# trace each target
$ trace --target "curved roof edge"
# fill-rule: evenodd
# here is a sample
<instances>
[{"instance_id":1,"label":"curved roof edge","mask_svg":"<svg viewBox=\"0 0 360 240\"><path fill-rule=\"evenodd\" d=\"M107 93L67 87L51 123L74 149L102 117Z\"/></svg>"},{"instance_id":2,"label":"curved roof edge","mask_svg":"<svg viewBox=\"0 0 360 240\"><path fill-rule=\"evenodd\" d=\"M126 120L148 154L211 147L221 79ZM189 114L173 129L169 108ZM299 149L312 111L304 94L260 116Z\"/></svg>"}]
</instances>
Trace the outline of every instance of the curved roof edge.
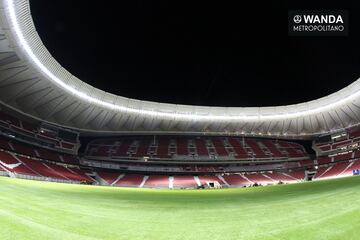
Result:
<instances>
[{"instance_id":1,"label":"curved roof edge","mask_svg":"<svg viewBox=\"0 0 360 240\"><path fill-rule=\"evenodd\" d=\"M0 40L0 55L8 58L11 51L17 59L11 62L5 61L3 65L0 57L0 74L8 78L0 78L0 93L4 92L5 96L0 97L0 101L25 113L52 123L91 132L169 132L232 133L248 135L269 136L287 136L300 137L316 135L358 125L360 117L360 80L328 96L312 101L292 105L268 107L213 107L169 104L137 100L114 95L88 85L74 76L61 66L51 55L43 44L33 24L28 0L1 0L1 32L5 37ZM8 91L11 84L18 86L23 90L12 93Z\"/></svg>"}]
</instances>

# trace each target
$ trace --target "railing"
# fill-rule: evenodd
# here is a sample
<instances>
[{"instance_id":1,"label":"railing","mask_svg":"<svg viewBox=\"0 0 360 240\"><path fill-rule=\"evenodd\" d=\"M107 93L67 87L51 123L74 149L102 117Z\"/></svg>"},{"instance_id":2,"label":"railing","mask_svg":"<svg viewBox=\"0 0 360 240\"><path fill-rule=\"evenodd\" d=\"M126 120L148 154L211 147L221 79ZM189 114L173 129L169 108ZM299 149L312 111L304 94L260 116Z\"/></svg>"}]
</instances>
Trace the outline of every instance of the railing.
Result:
<instances>
[{"instance_id":1,"label":"railing","mask_svg":"<svg viewBox=\"0 0 360 240\"><path fill-rule=\"evenodd\" d=\"M25 143L36 146L42 148L48 149L57 152L72 154L77 153L78 147L79 149L79 144L74 144L74 149L70 149L56 146L54 143L46 141L42 139L37 138L36 135L32 136L33 135L27 135L11 128L4 127L3 125L0 125L0 135L10 139L15 139L15 140L20 142Z\"/></svg>"},{"instance_id":2,"label":"railing","mask_svg":"<svg viewBox=\"0 0 360 240\"><path fill-rule=\"evenodd\" d=\"M33 176L21 174L14 173L9 176L22 179L36 180L39 181L45 181L52 182L65 183L78 184L82 183L80 181L66 180L62 179L58 179L47 177L37 176ZM12 175L14 176L11 176Z\"/></svg>"}]
</instances>

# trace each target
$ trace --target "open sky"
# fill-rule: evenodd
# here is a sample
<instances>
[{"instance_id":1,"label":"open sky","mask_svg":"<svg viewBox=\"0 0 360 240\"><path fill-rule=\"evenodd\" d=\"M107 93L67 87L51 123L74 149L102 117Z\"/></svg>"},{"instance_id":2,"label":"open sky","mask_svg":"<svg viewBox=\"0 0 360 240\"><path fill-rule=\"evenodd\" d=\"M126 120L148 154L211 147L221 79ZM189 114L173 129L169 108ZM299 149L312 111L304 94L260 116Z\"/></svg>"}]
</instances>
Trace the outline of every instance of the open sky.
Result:
<instances>
[{"instance_id":1,"label":"open sky","mask_svg":"<svg viewBox=\"0 0 360 240\"><path fill-rule=\"evenodd\" d=\"M360 75L360 16L357 1L268 1L252 1L246 4L241 1L152 1L148 0L120 1L68 0L31 0L31 9L35 25L46 47L61 64L73 74L89 84L112 93L133 98L172 103L217 106L265 106L291 104L315 99L327 95L340 89L355 81ZM310 9L314 10L335 9L347 9L349 13L349 37L289 37L287 32L288 22L288 11L292 9Z\"/></svg>"}]
</instances>

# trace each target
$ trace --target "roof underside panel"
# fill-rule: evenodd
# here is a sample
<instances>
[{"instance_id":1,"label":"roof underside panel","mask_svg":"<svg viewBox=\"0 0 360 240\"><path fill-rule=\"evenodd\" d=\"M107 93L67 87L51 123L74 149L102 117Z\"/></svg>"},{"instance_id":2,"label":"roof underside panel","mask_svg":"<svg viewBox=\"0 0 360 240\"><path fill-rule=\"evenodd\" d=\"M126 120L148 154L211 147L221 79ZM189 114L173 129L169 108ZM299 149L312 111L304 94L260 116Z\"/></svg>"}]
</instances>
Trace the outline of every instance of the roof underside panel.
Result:
<instances>
[{"instance_id":1,"label":"roof underside panel","mask_svg":"<svg viewBox=\"0 0 360 240\"><path fill-rule=\"evenodd\" d=\"M130 99L110 94L95 88L83 82L64 69L50 54L42 43L35 29L30 12L28 0L0 0L0 102L32 117L54 124L72 128L85 132L140 133L177 133L230 134L241 135L303 138L331 132L358 125L360 117L360 80L333 94L314 101L288 106L244 108L211 107L167 104Z\"/></svg>"}]
</instances>

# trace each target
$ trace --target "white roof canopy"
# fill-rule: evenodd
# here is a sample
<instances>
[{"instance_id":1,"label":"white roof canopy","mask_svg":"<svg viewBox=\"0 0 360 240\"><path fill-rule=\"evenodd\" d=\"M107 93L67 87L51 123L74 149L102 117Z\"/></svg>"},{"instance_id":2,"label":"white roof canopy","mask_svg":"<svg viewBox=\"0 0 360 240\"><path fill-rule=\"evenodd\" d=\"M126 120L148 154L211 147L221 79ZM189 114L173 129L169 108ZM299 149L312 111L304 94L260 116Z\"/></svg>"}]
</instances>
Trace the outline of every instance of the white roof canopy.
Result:
<instances>
[{"instance_id":1,"label":"white roof canopy","mask_svg":"<svg viewBox=\"0 0 360 240\"><path fill-rule=\"evenodd\" d=\"M31 15L28 0L0 0L1 7L0 26L0 101L29 115L52 123L85 131L147 133L151 132L174 133L194 133L239 134L265 136L300 137L316 135L358 125L360 117L360 80L337 92L316 100L293 105L270 107L212 107L170 104L137 100L114 95L93 87L78 79L61 66L51 55L43 44L34 26ZM116 71L115 68L108 71Z\"/></svg>"}]
</instances>

